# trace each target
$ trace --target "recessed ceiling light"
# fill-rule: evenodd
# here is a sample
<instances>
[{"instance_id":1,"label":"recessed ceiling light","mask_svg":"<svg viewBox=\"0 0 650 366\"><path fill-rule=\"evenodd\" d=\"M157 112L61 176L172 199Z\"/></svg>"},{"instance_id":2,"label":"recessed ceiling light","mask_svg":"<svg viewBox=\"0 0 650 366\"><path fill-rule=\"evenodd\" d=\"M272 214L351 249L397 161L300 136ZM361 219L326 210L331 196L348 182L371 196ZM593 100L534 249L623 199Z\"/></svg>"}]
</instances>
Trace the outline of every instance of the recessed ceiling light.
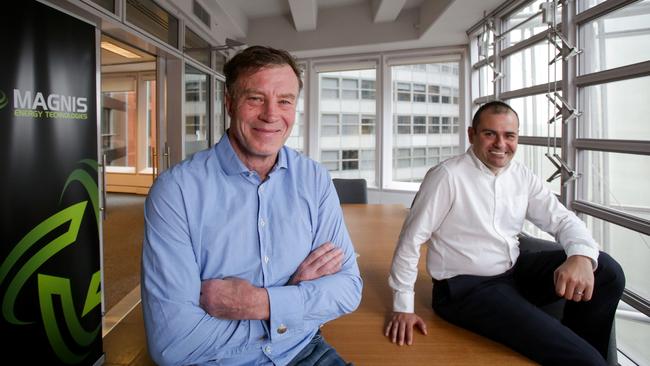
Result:
<instances>
[{"instance_id":1,"label":"recessed ceiling light","mask_svg":"<svg viewBox=\"0 0 650 366\"><path fill-rule=\"evenodd\" d=\"M130 59L137 59L142 57L132 52L107 41L102 41L101 44L101 48L117 54Z\"/></svg>"}]
</instances>

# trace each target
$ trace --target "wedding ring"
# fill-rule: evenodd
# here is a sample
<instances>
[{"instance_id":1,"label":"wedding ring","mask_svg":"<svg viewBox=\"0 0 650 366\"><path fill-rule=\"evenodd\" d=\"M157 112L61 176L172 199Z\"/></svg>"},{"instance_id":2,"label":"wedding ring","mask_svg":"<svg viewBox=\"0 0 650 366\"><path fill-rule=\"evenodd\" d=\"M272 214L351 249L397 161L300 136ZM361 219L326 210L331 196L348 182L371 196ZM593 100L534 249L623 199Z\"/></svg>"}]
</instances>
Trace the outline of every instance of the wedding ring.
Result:
<instances>
[{"instance_id":1,"label":"wedding ring","mask_svg":"<svg viewBox=\"0 0 650 366\"><path fill-rule=\"evenodd\" d=\"M582 296L583 294L583 292L581 291L576 291L575 294L578 295Z\"/></svg>"}]
</instances>

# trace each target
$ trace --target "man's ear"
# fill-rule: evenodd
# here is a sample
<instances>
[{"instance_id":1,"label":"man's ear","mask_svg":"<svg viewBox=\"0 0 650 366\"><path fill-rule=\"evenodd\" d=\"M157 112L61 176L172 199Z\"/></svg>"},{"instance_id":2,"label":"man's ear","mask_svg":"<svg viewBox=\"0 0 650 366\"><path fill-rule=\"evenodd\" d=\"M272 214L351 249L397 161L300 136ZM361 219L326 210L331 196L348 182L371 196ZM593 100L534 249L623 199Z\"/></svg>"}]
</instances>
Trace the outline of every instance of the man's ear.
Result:
<instances>
[{"instance_id":1,"label":"man's ear","mask_svg":"<svg viewBox=\"0 0 650 366\"><path fill-rule=\"evenodd\" d=\"M473 144L473 140L475 135L475 131L473 127L468 127L467 131L468 137L468 141L469 139L470 144Z\"/></svg>"},{"instance_id":2,"label":"man's ear","mask_svg":"<svg viewBox=\"0 0 650 366\"><path fill-rule=\"evenodd\" d=\"M224 100L226 112L229 116L232 119L231 108L233 102L231 96L229 92L226 92L224 96Z\"/></svg>"}]
</instances>

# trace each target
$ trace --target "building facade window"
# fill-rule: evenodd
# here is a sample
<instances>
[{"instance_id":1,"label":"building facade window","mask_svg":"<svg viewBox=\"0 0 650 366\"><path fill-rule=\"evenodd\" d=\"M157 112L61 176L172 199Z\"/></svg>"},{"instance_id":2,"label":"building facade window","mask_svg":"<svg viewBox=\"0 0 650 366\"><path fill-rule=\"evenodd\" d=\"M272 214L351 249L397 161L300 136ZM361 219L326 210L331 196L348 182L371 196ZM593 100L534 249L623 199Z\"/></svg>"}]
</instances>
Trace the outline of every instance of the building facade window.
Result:
<instances>
[{"instance_id":1,"label":"building facade window","mask_svg":"<svg viewBox=\"0 0 650 366\"><path fill-rule=\"evenodd\" d=\"M320 94L318 105L319 126L320 132L318 143L320 151L318 158L328 169L332 177L341 178L365 178L370 187L376 186L375 172L376 120L376 68L371 68L353 70L330 71L318 73L318 79Z\"/></svg>"}]
</instances>

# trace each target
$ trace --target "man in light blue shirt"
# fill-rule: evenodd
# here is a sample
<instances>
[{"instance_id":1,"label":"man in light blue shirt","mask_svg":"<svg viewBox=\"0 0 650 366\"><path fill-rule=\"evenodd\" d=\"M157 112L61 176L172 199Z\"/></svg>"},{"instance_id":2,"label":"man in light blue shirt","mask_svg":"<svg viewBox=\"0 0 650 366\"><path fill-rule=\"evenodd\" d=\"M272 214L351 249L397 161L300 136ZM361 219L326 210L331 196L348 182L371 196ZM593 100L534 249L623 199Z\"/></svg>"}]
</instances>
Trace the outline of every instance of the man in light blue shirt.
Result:
<instances>
[{"instance_id":1,"label":"man in light blue shirt","mask_svg":"<svg viewBox=\"0 0 650 366\"><path fill-rule=\"evenodd\" d=\"M161 175L152 188L145 205L145 235L142 264L142 301L149 351L154 361L163 365L202 364L237 365L345 365L344 361L320 336L319 327L326 322L355 310L360 301L362 285L353 247L345 226L337 195L327 171L317 163L284 145L294 123L296 104L301 86L300 72L291 56L287 52L254 45L238 54L226 64L226 107L231 119L230 129L213 148L200 152Z\"/></svg>"}]
</instances>

